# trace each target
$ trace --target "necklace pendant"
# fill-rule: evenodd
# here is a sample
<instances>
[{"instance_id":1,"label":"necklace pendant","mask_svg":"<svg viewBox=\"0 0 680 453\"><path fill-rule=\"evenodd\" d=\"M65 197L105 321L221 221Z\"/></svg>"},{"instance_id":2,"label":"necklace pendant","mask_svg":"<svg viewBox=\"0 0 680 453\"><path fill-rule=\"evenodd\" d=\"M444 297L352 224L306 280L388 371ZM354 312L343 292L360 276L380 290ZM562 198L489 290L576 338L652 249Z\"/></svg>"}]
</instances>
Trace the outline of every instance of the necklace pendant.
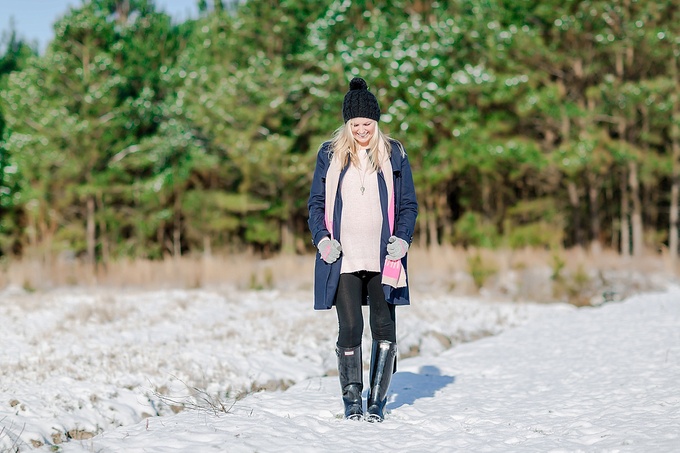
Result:
<instances>
[{"instance_id":1,"label":"necklace pendant","mask_svg":"<svg viewBox=\"0 0 680 453\"><path fill-rule=\"evenodd\" d=\"M361 195L363 195L365 190L364 186L362 186L360 187Z\"/></svg>"}]
</instances>

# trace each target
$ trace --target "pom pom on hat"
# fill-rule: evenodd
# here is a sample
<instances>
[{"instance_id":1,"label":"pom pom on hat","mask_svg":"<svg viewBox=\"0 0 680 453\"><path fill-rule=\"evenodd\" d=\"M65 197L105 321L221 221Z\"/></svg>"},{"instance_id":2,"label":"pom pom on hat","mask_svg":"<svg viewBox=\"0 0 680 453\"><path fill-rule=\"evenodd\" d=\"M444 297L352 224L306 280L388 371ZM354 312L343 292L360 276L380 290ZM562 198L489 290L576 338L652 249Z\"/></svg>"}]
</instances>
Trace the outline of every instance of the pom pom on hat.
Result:
<instances>
[{"instance_id":1,"label":"pom pom on hat","mask_svg":"<svg viewBox=\"0 0 680 453\"><path fill-rule=\"evenodd\" d=\"M353 118L368 118L379 122L380 116L380 108L377 99L368 89L366 81L360 77L355 77L350 81L349 90L344 97L342 113L345 122Z\"/></svg>"},{"instance_id":2,"label":"pom pom on hat","mask_svg":"<svg viewBox=\"0 0 680 453\"><path fill-rule=\"evenodd\" d=\"M365 89L363 90L368 90L368 88L367 84L364 79L358 77L354 77L350 82L349 89L351 91Z\"/></svg>"}]
</instances>

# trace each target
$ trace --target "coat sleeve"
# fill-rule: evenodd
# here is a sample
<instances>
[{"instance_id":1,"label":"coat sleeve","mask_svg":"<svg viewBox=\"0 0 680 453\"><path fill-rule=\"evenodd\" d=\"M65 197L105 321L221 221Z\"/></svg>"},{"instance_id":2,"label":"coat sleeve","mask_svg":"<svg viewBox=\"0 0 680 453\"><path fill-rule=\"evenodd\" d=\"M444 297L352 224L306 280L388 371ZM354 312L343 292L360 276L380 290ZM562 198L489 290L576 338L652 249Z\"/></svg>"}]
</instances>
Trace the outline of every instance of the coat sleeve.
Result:
<instances>
[{"instance_id":1,"label":"coat sleeve","mask_svg":"<svg viewBox=\"0 0 680 453\"><path fill-rule=\"evenodd\" d=\"M399 175L395 178L399 188L400 195L396 209L396 216L395 235L403 239L411 244L418 214L418 207L412 173L408 157L404 152L399 169Z\"/></svg>"},{"instance_id":2,"label":"coat sleeve","mask_svg":"<svg viewBox=\"0 0 680 453\"><path fill-rule=\"evenodd\" d=\"M308 222L309 229L312 237L312 243L316 246L321 239L332 236L327 229L325 222L325 184L326 174L329 162L328 141L320 147L317 156L317 160L308 201L308 209L309 213Z\"/></svg>"}]
</instances>

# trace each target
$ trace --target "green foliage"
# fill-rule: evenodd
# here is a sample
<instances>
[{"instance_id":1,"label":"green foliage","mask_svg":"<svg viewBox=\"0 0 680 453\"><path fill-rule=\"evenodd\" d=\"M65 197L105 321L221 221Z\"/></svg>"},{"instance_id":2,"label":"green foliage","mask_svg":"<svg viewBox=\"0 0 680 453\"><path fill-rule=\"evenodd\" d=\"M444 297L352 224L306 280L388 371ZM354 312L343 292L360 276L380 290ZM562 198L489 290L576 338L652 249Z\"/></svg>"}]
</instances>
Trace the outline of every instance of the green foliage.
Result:
<instances>
[{"instance_id":1,"label":"green foliage","mask_svg":"<svg viewBox=\"0 0 680 453\"><path fill-rule=\"evenodd\" d=\"M513 249L540 247L550 248L559 246L562 242L562 230L554 228L548 222L537 222L514 227L506 233L508 246Z\"/></svg>"},{"instance_id":2,"label":"green foliage","mask_svg":"<svg viewBox=\"0 0 680 453\"><path fill-rule=\"evenodd\" d=\"M490 248L494 248L498 246L500 242L500 238L495 226L491 222L484 220L482 216L477 213L471 212L467 212L456 222L454 230L455 230L454 241L464 246L468 246Z\"/></svg>"},{"instance_id":3,"label":"green foliage","mask_svg":"<svg viewBox=\"0 0 680 453\"><path fill-rule=\"evenodd\" d=\"M488 260L484 260L480 253L476 253L470 256L467 259L468 270L478 290L482 288L488 279L497 273L497 269L494 263Z\"/></svg>"},{"instance_id":4,"label":"green foliage","mask_svg":"<svg viewBox=\"0 0 680 453\"><path fill-rule=\"evenodd\" d=\"M551 280L558 282L563 278L562 272L566 265L566 262L563 256L562 256L557 252L553 252L551 256L551 270L552 268L551 276Z\"/></svg>"},{"instance_id":5,"label":"green foliage","mask_svg":"<svg viewBox=\"0 0 680 453\"><path fill-rule=\"evenodd\" d=\"M576 306L583 306L590 305L593 290L592 285L592 279L581 264L573 273L562 276L558 279L553 280L553 294L558 299L564 299L564 301Z\"/></svg>"},{"instance_id":6,"label":"green foliage","mask_svg":"<svg viewBox=\"0 0 680 453\"><path fill-rule=\"evenodd\" d=\"M272 270L270 267L266 267L259 273L252 273L250 276L250 280L248 289L253 290L268 290L274 288L274 275Z\"/></svg>"},{"instance_id":7,"label":"green foliage","mask_svg":"<svg viewBox=\"0 0 680 453\"><path fill-rule=\"evenodd\" d=\"M55 38L41 56L12 34L0 57L0 254L21 253L32 247L54 253L66 250L95 261L131 256L155 258L211 249L248 247L265 253L299 249L298 243L306 243L306 204L317 148L341 123L340 107L351 76L364 76L383 107L380 128L404 143L412 168L430 246L447 241L467 247L561 247L608 240L614 248L621 229L622 201L628 199L644 222L647 240L659 248L669 235L667 213L676 174L680 103L678 92L680 13L671 0L649 2L448 0L429 3L417 0L375 1L314 0L199 2L200 17L176 24L150 0L86 0L56 21ZM471 260L480 283L488 276L487 264Z\"/></svg>"},{"instance_id":8,"label":"green foliage","mask_svg":"<svg viewBox=\"0 0 680 453\"><path fill-rule=\"evenodd\" d=\"M5 138L11 135L11 131L6 125L4 110L4 106L0 103L0 256L6 255L19 254L21 250L22 237L20 199L20 179L17 174L17 169L12 159L5 143ZM12 28L9 33L0 39L0 49L3 53L0 57L0 91L6 88L9 74L22 69L34 53L32 49L18 37L16 31Z\"/></svg>"},{"instance_id":9,"label":"green foliage","mask_svg":"<svg viewBox=\"0 0 680 453\"><path fill-rule=\"evenodd\" d=\"M507 210L505 224L505 239L509 247L513 249L543 247L551 249L559 248L563 242L563 216L557 208L553 198L545 198L520 202Z\"/></svg>"}]
</instances>

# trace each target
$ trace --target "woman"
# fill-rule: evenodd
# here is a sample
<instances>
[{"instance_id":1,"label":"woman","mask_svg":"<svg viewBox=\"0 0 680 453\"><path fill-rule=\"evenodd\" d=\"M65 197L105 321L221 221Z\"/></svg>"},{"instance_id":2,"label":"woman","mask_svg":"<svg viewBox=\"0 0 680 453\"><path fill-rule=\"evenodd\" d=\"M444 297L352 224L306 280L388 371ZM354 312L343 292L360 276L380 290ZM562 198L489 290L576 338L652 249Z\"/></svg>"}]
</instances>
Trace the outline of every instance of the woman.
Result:
<instances>
[{"instance_id":1,"label":"woman","mask_svg":"<svg viewBox=\"0 0 680 453\"><path fill-rule=\"evenodd\" d=\"M308 222L313 242L317 247L314 284L314 308L318 310L336 308L339 326L336 348L340 383L346 418L357 420L364 417L362 398L363 378L361 341L364 327L362 305L369 305L369 323L373 340L369 376L366 420L383 422L388 389L395 368L397 352L395 306L410 304L406 273L406 255L412 239L418 208L409 162L402 144L386 136L379 129L380 109L377 99L368 89L366 81L354 77L344 98L342 110L344 124L335 131L331 140L320 146L308 204L309 214Z\"/></svg>"}]
</instances>

